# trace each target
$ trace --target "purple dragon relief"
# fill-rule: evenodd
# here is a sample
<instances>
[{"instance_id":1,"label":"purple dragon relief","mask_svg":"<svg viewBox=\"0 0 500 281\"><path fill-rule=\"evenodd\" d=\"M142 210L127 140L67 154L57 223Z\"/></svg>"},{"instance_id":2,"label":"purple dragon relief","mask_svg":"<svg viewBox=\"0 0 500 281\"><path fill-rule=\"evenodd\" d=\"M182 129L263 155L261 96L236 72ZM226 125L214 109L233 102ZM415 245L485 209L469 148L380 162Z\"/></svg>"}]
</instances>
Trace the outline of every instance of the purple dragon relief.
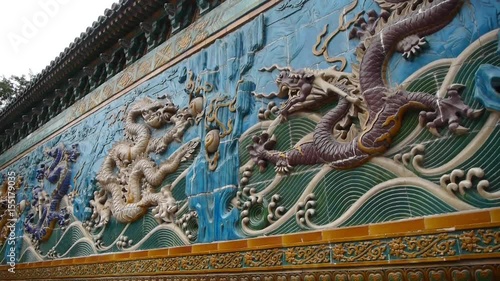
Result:
<instances>
[{"instance_id":1,"label":"purple dragon relief","mask_svg":"<svg viewBox=\"0 0 500 281\"><path fill-rule=\"evenodd\" d=\"M55 147L46 151L46 155L54 159L48 166L42 163L36 171L36 178L38 185L32 189L33 193L31 203L31 207L24 223L25 229L36 241L44 241L49 238L56 224L63 227L68 223L69 213L64 209L60 209L60 203L64 196L69 192L72 174L72 165L80 155L77 144L73 144L70 149L66 149L64 143L60 143ZM43 184L45 180L56 186L51 195L47 194Z\"/></svg>"},{"instance_id":2,"label":"purple dragon relief","mask_svg":"<svg viewBox=\"0 0 500 281\"><path fill-rule=\"evenodd\" d=\"M460 125L460 118L478 118L484 110L475 110L470 108L459 98L465 87L455 83L448 87L446 94L441 97L422 92L412 92L399 88L390 88L385 81L387 62L395 52L401 52L406 59L418 52L424 41L424 37L441 29L453 19L463 4L463 0L445 0L441 1L421 1L412 5L407 1L386 1L383 12L379 15L372 11L368 13L368 21L361 17L357 21L358 28L351 29L350 39L359 38L361 42L356 51L359 65L353 67L353 73L342 72L332 69L321 70L303 69L295 71L289 68L272 67L264 70L271 71L277 68L281 71L276 81L278 88L277 97L289 97L279 111L281 120L285 120L292 113L322 103L338 100L338 104L323 117L314 130L312 140L295 146L292 150L284 152L273 150L277 140L266 132L253 138L253 143L248 149L253 161L263 169L270 162L275 164L277 172L286 173L295 165L329 164L333 169L348 169L362 165L374 156L384 153L390 146L393 138L398 134L405 112L412 109L421 110L418 121L439 137L439 130L446 127L454 134L465 134L468 129ZM361 130L349 139L345 139L345 133L351 129L353 119L359 119ZM406 9L407 13L401 13L400 9ZM401 3L408 3L405 7Z\"/></svg>"}]
</instances>

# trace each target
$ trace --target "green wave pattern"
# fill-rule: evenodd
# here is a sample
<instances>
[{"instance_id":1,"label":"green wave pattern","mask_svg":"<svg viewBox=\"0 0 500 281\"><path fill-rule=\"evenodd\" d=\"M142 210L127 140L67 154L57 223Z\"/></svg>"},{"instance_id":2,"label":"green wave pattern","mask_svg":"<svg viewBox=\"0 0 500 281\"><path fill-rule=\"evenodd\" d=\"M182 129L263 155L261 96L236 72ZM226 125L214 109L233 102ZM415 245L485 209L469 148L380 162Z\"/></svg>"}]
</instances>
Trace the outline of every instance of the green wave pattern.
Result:
<instances>
[{"instance_id":1,"label":"green wave pattern","mask_svg":"<svg viewBox=\"0 0 500 281\"><path fill-rule=\"evenodd\" d=\"M40 261L36 258L38 257L34 254L32 249L24 253L25 254L21 257L20 258L19 263L35 262ZM23 253L23 251L20 252Z\"/></svg>"},{"instance_id":2,"label":"green wave pattern","mask_svg":"<svg viewBox=\"0 0 500 281\"><path fill-rule=\"evenodd\" d=\"M85 236L81 229L80 229L76 226L71 226L66 230L60 238L57 243L58 243L55 249L57 253L61 254L64 253L74 245L77 241Z\"/></svg>"},{"instance_id":3,"label":"green wave pattern","mask_svg":"<svg viewBox=\"0 0 500 281\"><path fill-rule=\"evenodd\" d=\"M317 200L317 205L316 212L313 222L319 225L323 225L328 223L337 219L349 209L353 203L354 203L374 186L391 179L396 178L395 175L375 165L369 163L353 170L336 171L329 172L314 190Z\"/></svg>"},{"instance_id":4,"label":"green wave pattern","mask_svg":"<svg viewBox=\"0 0 500 281\"><path fill-rule=\"evenodd\" d=\"M385 190L377 194L371 198L351 217L340 226L349 226L390 221L414 217L451 212L456 211L447 204L430 193L417 187L407 186L401 186Z\"/></svg>"},{"instance_id":5,"label":"green wave pattern","mask_svg":"<svg viewBox=\"0 0 500 281\"><path fill-rule=\"evenodd\" d=\"M281 196L281 200L279 201L279 205L284 206L288 209L295 204L304 190L318 172L318 170L313 169L305 172L294 173L286 177L273 189L272 194L267 195L278 194ZM268 199L269 201L271 196L270 195Z\"/></svg>"},{"instance_id":6,"label":"green wave pattern","mask_svg":"<svg viewBox=\"0 0 500 281\"><path fill-rule=\"evenodd\" d=\"M76 257L89 256L95 254L94 250L92 246L89 242L85 241L80 241L76 243L66 255L66 257Z\"/></svg>"},{"instance_id":7,"label":"green wave pattern","mask_svg":"<svg viewBox=\"0 0 500 281\"><path fill-rule=\"evenodd\" d=\"M0 252L2 256L0 258L0 264L5 264L5 252L7 245L7 243L4 243L4 244L0 246ZM22 248L20 252L22 253L25 249L26 247L25 243L23 243Z\"/></svg>"},{"instance_id":8,"label":"green wave pattern","mask_svg":"<svg viewBox=\"0 0 500 281\"><path fill-rule=\"evenodd\" d=\"M160 186L161 187L167 184L170 184L175 181L175 179L187 169L191 166L191 165L199 152L199 149L197 149L195 153L191 158L184 162L182 162L178 169L174 172L166 176L165 180L164 180ZM179 186L177 188L183 189L185 186Z\"/></svg>"},{"instance_id":9,"label":"green wave pattern","mask_svg":"<svg viewBox=\"0 0 500 281\"><path fill-rule=\"evenodd\" d=\"M173 189L172 192L172 196L179 202L187 199L186 192L186 179L185 177L181 179Z\"/></svg>"},{"instance_id":10,"label":"green wave pattern","mask_svg":"<svg viewBox=\"0 0 500 281\"><path fill-rule=\"evenodd\" d=\"M132 240L134 244L140 241L143 237L147 235L149 231L147 230L151 229L156 222L150 211L148 211L148 212L145 216L138 220L131 223L129 223L129 227L121 235L127 236L128 240ZM117 237L120 235L118 234L115 236Z\"/></svg>"},{"instance_id":11,"label":"green wave pattern","mask_svg":"<svg viewBox=\"0 0 500 281\"><path fill-rule=\"evenodd\" d=\"M314 130L317 123L307 118L300 117L298 118L292 118L287 122L279 127L273 132L277 139L277 144L276 149L280 151L285 151L290 149L301 139L306 135Z\"/></svg>"},{"instance_id":12,"label":"green wave pattern","mask_svg":"<svg viewBox=\"0 0 500 281\"><path fill-rule=\"evenodd\" d=\"M108 246L114 243L118 236L128 224L118 223L114 218L111 218L108 224L105 226L106 228L101 238L103 246Z\"/></svg>"},{"instance_id":13,"label":"green wave pattern","mask_svg":"<svg viewBox=\"0 0 500 281\"><path fill-rule=\"evenodd\" d=\"M153 229L159 225L158 223L150 212L143 217L143 229L144 233L148 233L152 231Z\"/></svg>"},{"instance_id":14,"label":"green wave pattern","mask_svg":"<svg viewBox=\"0 0 500 281\"><path fill-rule=\"evenodd\" d=\"M490 188L485 191L492 192L500 191L500 185L495 185L491 184L500 182L500 154L499 152L500 146L499 142L500 138L500 126L496 126L495 130L485 143L480 151L479 151L466 161L455 168L457 169L461 169L465 171L475 167L479 167L483 169L485 173L484 179L488 180L490 183ZM470 190L466 190L465 195L461 195L460 193L456 192L457 197L466 202L474 206L481 208L500 207L500 199L492 200L488 200L480 196L476 188L477 180L472 181L474 185ZM441 175L438 176L426 177L427 179L438 183Z\"/></svg>"},{"instance_id":15,"label":"green wave pattern","mask_svg":"<svg viewBox=\"0 0 500 281\"><path fill-rule=\"evenodd\" d=\"M60 227L56 224L56 225L53 230L52 234L47 241L40 243L40 249L42 253L46 253L47 252L58 243L58 242L64 234Z\"/></svg>"},{"instance_id":16,"label":"green wave pattern","mask_svg":"<svg viewBox=\"0 0 500 281\"><path fill-rule=\"evenodd\" d=\"M374 186L396 177L395 175L373 164L367 164L357 169L348 171L333 171L327 174L314 190L316 197L316 210L313 222L318 225L324 225L337 219L341 216L362 196ZM397 186L382 191L375 195L359 207L352 216L339 226L349 226L390 221L415 217L454 212L454 208L424 189L412 186ZM297 224L294 216L271 234L277 234L304 231Z\"/></svg>"},{"instance_id":17,"label":"green wave pattern","mask_svg":"<svg viewBox=\"0 0 500 281\"><path fill-rule=\"evenodd\" d=\"M149 238L140 245L139 250L145 250L149 249L162 248L180 246L185 245L181 238L173 231L169 229L159 229L152 234Z\"/></svg>"},{"instance_id":18,"label":"green wave pattern","mask_svg":"<svg viewBox=\"0 0 500 281\"><path fill-rule=\"evenodd\" d=\"M299 226L296 221L295 217L293 217L281 225L274 231L273 231L269 234L274 235L279 234L294 233L304 231L304 229Z\"/></svg>"}]
</instances>

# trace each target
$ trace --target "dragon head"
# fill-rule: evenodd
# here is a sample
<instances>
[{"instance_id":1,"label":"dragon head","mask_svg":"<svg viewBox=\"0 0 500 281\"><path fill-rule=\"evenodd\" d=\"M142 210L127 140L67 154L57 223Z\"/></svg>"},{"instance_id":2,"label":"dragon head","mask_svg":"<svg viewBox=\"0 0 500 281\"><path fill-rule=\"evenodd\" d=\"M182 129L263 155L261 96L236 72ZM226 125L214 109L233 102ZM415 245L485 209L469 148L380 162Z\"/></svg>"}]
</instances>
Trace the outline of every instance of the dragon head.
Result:
<instances>
[{"instance_id":1,"label":"dragon head","mask_svg":"<svg viewBox=\"0 0 500 281\"><path fill-rule=\"evenodd\" d=\"M307 97L311 94L311 90L313 89L313 84L315 77L313 73L301 69L295 72L287 69L286 70L282 70L276 80L278 88L278 92L277 96L281 98L289 97L286 102L282 104L281 115L285 116L288 115L290 109L296 104L305 101Z\"/></svg>"},{"instance_id":2,"label":"dragon head","mask_svg":"<svg viewBox=\"0 0 500 281\"><path fill-rule=\"evenodd\" d=\"M155 128L159 128L166 124L170 122L171 117L175 115L178 111L178 107L169 99L167 99L166 102L152 101L142 108L141 114L146 124L147 124L151 127Z\"/></svg>"},{"instance_id":3,"label":"dragon head","mask_svg":"<svg viewBox=\"0 0 500 281\"><path fill-rule=\"evenodd\" d=\"M192 113L190 109L191 108L186 107L177 111L177 112L173 117L172 115L172 120L174 123L186 121L193 123L194 121Z\"/></svg>"}]
</instances>

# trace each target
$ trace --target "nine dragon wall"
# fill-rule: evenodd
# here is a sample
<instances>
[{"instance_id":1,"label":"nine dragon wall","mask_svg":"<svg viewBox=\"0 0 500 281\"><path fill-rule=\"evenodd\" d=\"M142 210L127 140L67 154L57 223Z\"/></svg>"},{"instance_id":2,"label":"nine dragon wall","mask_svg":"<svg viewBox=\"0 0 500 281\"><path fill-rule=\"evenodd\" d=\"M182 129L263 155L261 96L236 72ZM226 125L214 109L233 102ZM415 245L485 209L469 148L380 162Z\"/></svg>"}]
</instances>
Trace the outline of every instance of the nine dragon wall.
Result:
<instances>
[{"instance_id":1,"label":"nine dragon wall","mask_svg":"<svg viewBox=\"0 0 500 281\"><path fill-rule=\"evenodd\" d=\"M259 120L259 110L272 102L280 104L284 99L262 97L278 91L275 81L279 71L269 72L258 70L274 65L323 70L342 64L338 62L327 63L327 57L344 57L347 62L344 72L351 72L355 59L355 49L359 41L347 39L352 26L345 31L341 31L328 42L319 36L328 23L327 35L339 28L339 18L345 24L361 11L380 10L380 6L372 1L360 1L351 12L344 14L351 1L312 0L308 1L286 1L273 7L211 45L144 82L62 132L51 137L18 160L1 168L4 174L13 171L24 179L17 192L17 203L34 201L33 190L40 183L35 176L42 163L48 167L56 161L46 153L61 145L68 152L75 146L79 154L74 162L65 166L71 175L66 197L60 200L60 209L66 207L70 215L64 228L56 225L47 241L37 241L26 234L24 223L30 210L29 205L21 208L15 231L18 263L114 252L168 247L196 243L247 238L257 236L298 232L306 230L358 225L460 211L455 202L464 202L471 208L500 207L500 196L485 196L477 186L480 180L488 180L487 194L495 194L500 187L499 135L498 112L491 108L477 120L463 122L471 129L465 136L455 136L445 132L440 138L418 128L418 111L407 114L401 130L387 153L358 168L324 173L322 165L296 166L288 176L277 175L271 164L263 173L256 166L244 170L250 158L247 149L252 137L269 127L273 120ZM179 108L186 108L194 97L202 97L204 111L183 134L181 142L175 141L162 154L150 153L149 157L157 163L167 160L183 143L199 138L200 142L191 158L181 164L177 170L167 176L160 186L172 185L171 193L178 207L174 221L168 223L159 221L149 212L136 221L125 223L117 222L112 216L108 224L99 229L87 227L93 211L90 203L99 187L96 177L112 147L126 138L124 120L126 113L134 104L147 97L162 102L165 95ZM453 82L467 85L462 99L473 108L482 108L482 104L473 98L477 70L484 64L500 67L498 51L498 4L493 1L473 1L466 3L452 22L441 30L426 37L428 44L416 58L407 61L397 52L389 61L387 79L390 87L404 87L435 94L451 70L457 71ZM278 143L276 149L286 151L312 132L319 118L336 104L331 103L312 111L304 111L277 125L274 131ZM466 173L474 168L483 170L483 176L473 176L473 187L455 191L442 184L443 177L458 169ZM227 132L216 149L218 160L214 162L215 153L207 153L206 136L214 129ZM63 183L44 180L43 188L52 199ZM455 161L473 141L481 147L462 161ZM420 145L426 146L424 162L411 162L420 153L413 150ZM404 176L404 169L412 173L416 181L389 184ZM172 124L151 131L154 138L168 133ZM244 184L240 183L245 171L250 179ZM6 264L7 243L1 249ZM32 222L35 226L41 215L35 214ZM324 43L328 53L318 53ZM199 20L211 19L212 12ZM176 44L190 44L187 39Z\"/></svg>"}]
</instances>

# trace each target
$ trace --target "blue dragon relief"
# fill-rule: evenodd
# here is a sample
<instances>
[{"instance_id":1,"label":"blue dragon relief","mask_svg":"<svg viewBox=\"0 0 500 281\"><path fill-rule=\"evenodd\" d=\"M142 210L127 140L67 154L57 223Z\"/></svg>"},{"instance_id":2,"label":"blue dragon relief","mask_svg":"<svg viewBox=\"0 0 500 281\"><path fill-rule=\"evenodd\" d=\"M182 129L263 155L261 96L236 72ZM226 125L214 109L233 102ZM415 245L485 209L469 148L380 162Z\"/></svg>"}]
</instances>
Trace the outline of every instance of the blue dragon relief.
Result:
<instances>
[{"instance_id":1,"label":"blue dragon relief","mask_svg":"<svg viewBox=\"0 0 500 281\"><path fill-rule=\"evenodd\" d=\"M36 171L36 180L39 184L32 189L31 209L30 207L24 223L25 231L32 235L32 239L36 241L45 241L50 238L53 230L57 223L60 227L64 227L68 223L69 215L68 211L64 208L60 210L60 204L64 196L67 195L71 187L72 166L76 161L80 154L77 144L73 144L70 149L66 149L64 143L60 143L52 149L45 151L45 154L54 159L50 165L40 164L40 166ZM45 187L45 180L56 186L51 195L48 194Z\"/></svg>"}]
</instances>

